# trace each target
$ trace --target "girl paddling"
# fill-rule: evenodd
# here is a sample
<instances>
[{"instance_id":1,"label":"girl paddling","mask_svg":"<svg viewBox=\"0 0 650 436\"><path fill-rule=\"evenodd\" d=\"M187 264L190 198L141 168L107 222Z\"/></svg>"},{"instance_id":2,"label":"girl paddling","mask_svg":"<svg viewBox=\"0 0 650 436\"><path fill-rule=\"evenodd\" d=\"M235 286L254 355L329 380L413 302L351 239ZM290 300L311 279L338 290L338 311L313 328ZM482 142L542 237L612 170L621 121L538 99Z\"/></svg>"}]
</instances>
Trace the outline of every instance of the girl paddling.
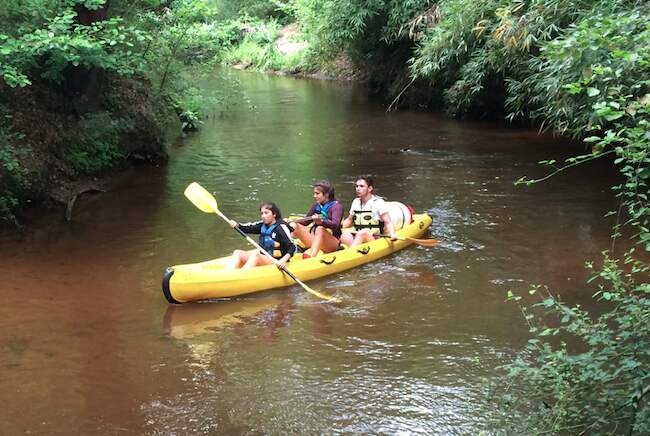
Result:
<instances>
[{"instance_id":1,"label":"girl paddling","mask_svg":"<svg viewBox=\"0 0 650 436\"><path fill-rule=\"evenodd\" d=\"M286 222L282 220L281 213L277 205L272 202L263 202L260 206L261 221L252 223L240 224L233 220L230 220L230 224L233 228L237 227L245 233L252 234L259 234L259 245L268 253L273 257L278 260L277 267L283 269L294 253L296 249L290 235L290 230ZM242 250L235 250L227 266L228 269L247 268L251 268L256 266L272 264L273 262L265 255L257 250L246 251Z\"/></svg>"}]
</instances>

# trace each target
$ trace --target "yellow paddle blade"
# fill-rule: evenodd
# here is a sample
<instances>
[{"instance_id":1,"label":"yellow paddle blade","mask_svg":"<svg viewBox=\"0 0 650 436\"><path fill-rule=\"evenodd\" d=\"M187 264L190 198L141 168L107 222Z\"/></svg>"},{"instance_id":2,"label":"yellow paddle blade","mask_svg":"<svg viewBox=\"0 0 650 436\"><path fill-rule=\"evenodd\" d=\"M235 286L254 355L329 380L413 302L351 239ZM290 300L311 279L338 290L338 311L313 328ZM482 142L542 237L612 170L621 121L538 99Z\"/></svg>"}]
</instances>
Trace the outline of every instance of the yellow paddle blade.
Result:
<instances>
[{"instance_id":1,"label":"yellow paddle blade","mask_svg":"<svg viewBox=\"0 0 650 436\"><path fill-rule=\"evenodd\" d=\"M185 189L184 194L194 205L202 211L208 213L217 213L218 207L216 200L213 195L197 182L193 182Z\"/></svg>"},{"instance_id":2,"label":"yellow paddle blade","mask_svg":"<svg viewBox=\"0 0 650 436\"><path fill-rule=\"evenodd\" d=\"M335 297L326 295L319 292L313 289L304 283L300 281L297 281L300 286L306 291L316 296L329 302L337 304L342 302L341 301L341 300Z\"/></svg>"}]
</instances>

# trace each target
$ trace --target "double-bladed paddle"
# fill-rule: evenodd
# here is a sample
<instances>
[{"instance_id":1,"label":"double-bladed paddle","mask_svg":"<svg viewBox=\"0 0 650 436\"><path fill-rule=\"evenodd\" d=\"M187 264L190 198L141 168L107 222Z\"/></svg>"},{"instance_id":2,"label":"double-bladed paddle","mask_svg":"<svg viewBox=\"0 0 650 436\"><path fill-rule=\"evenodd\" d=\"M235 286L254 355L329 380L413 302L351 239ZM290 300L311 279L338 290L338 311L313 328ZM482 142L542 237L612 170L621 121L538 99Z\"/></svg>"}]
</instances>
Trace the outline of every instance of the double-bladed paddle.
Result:
<instances>
[{"instance_id":1,"label":"double-bladed paddle","mask_svg":"<svg viewBox=\"0 0 650 436\"><path fill-rule=\"evenodd\" d=\"M184 194L197 208L206 213L215 213L228 223L231 221L219 210L216 200L212 194L199 184L197 182L193 182L185 189ZM338 303L341 301L334 297L325 295L309 287L285 268L279 268L297 283L306 291L320 298L330 302ZM265 255L278 267L278 261L265 250L256 242L240 229L236 226L234 229L238 231L249 243L259 250Z\"/></svg>"}]
</instances>

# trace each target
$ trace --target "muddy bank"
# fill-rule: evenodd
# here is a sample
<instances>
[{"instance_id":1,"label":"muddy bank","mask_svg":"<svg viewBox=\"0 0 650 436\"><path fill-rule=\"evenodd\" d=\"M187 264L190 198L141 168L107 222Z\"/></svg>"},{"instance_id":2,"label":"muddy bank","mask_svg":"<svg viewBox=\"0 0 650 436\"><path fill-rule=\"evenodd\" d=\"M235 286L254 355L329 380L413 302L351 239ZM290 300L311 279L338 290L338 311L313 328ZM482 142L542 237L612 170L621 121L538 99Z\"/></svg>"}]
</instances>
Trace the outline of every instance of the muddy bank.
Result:
<instances>
[{"instance_id":1,"label":"muddy bank","mask_svg":"<svg viewBox=\"0 0 650 436\"><path fill-rule=\"evenodd\" d=\"M96 78L90 93L86 88L80 92L67 84L55 85L42 81L23 88L12 88L0 85L0 100L2 148L0 155L0 210L4 225L19 225L29 222L30 211L51 207L60 208L63 215L69 219L76 200L86 192L101 192L110 189L112 180L127 167L140 163L157 165L165 162L167 157L164 147L168 133L178 121L168 103L160 100L152 94L145 80L128 79L106 74Z\"/></svg>"}]
</instances>

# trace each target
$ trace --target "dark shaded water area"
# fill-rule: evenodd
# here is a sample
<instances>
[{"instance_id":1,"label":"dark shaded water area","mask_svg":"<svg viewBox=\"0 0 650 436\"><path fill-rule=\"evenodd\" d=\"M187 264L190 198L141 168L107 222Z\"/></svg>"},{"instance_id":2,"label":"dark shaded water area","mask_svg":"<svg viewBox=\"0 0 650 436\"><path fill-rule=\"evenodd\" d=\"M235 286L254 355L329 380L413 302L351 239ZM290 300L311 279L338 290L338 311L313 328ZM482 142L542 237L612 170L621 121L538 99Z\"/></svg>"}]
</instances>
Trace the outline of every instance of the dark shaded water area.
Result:
<instances>
[{"instance_id":1,"label":"dark shaded water area","mask_svg":"<svg viewBox=\"0 0 650 436\"><path fill-rule=\"evenodd\" d=\"M611 222L602 216L618 205L610 188L617 174L605 161L578 167L532 187L514 187L513 182L523 175L537 177L547 173L535 162L550 158L561 160L581 151L564 140L485 123L455 121L435 114L402 111L388 114L355 86L225 71L200 83L206 94L215 98L215 107L198 133L180 139L171 147L168 167L135 169L111 192L79 199L70 223L63 222L62 213L43 215L25 234L0 236L3 301L0 311L0 415L3 434L396 434L471 434L488 428L479 407L495 400L486 397L481 383L499 375L497 368L519 354L529 335L517 306L504 300L509 289L526 295L531 283L543 284L567 301L588 303L593 290L585 286L584 260L599 259L601 250L608 248ZM333 181L347 209L353 197L353 177L366 172L376 176L377 192L390 200L401 200L434 217L430 234L442 242L434 249L412 247L375 263L312 282L312 287L343 299L341 308L323 304L297 286L226 301L168 306L159 287L164 267L219 257L245 245L243 240L215 216L202 213L182 196L184 187L196 180L214 192L224 214L242 221L256 219L260 200L275 200L285 213L306 211L311 201L311 183L319 178Z\"/></svg>"}]
</instances>

